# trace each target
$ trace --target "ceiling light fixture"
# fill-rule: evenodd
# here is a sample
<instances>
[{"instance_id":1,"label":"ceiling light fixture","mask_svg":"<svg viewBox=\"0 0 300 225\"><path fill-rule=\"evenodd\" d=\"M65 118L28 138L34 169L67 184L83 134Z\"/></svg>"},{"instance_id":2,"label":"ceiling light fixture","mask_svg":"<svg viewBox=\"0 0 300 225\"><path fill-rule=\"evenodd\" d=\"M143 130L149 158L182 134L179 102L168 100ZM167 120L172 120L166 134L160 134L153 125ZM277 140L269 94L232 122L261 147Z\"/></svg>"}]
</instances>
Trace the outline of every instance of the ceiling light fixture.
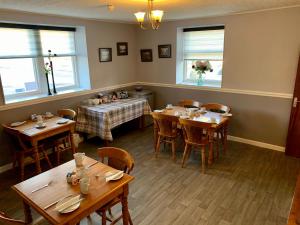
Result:
<instances>
[{"instance_id":1,"label":"ceiling light fixture","mask_svg":"<svg viewBox=\"0 0 300 225\"><path fill-rule=\"evenodd\" d=\"M138 12L134 14L139 24L142 29L146 29L146 27L144 25L144 20L145 14L146 14L150 24L151 24L152 29L156 30L159 28L164 12L165 11L159 10L153 10L153 1L155 0L148 0L148 7L147 12Z\"/></svg>"}]
</instances>

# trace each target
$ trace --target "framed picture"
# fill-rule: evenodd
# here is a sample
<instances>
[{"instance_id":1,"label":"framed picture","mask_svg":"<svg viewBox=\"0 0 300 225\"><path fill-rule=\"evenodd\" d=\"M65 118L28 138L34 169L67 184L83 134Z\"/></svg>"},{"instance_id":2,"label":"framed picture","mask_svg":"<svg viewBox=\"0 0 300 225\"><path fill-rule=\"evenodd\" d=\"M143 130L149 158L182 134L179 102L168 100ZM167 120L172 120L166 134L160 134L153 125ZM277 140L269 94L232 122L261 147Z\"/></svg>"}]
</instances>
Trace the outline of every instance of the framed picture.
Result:
<instances>
[{"instance_id":1,"label":"framed picture","mask_svg":"<svg viewBox=\"0 0 300 225\"><path fill-rule=\"evenodd\" d=\"M118 42L117 45L117 55L120 56L128 55L128 43L126 42Z\"/></svg>"},{"instance_id":2,"label":"framed picture","mask_svg":"<svg viewBox=\"0 0 300 225\"><path fill-rule=\"evenodd\" d=\"M112 48L99 48L99 61L102 62L111 62L112 60Z\"/></svg>"},{"instance_id":3,"label":"framed picture","mask_svg":"<svg viewBox=\"0 0 300 225\"><path fill-rule=\"evenodd\" d=\"M141 62L152 62L153 60L152 49L142 49L140 50L141 58Z\"/></svg>"},{"instance_id":4,"label":"framed picture","mask_svg":"<svg viewBox=\"0 0 300 225\"><path fill-rule=\"evenodd\" d=\"M171 45L169 44L165 45L158 45L158 52L159 58L171 58Z\"/></svg>"}]
</instances>

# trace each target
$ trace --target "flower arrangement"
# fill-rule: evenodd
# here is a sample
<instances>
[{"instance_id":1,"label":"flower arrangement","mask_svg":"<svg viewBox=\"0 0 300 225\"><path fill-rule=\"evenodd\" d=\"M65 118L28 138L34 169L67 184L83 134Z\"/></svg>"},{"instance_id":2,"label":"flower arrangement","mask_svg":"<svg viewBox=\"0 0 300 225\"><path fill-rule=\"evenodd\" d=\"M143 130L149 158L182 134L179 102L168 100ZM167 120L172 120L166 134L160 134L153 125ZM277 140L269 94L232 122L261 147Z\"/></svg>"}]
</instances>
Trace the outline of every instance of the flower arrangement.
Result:
<instances>
[{"instance_id":1,"label":"flower arrangement","mask_svg":"<svg viewBox=\"0 0 300 225\"><path fill-rule=\"evenodd\" d=\"M53 92L55 94L57 93L55 85L53 70L53 66L52 57L56 57L57 56L56 54L52 54L50 49L49 51L48 49L48 61L50 62L46 62L44 65L44 71L46 76L48 91L48 95L52 95L51 91L50 90L48 76L49 76L49 72L52 76Z\"/></svg>"},{"instance_id":2,"label":"flower arrangement","mask_svg":"<svg viewBox=\"0 0 300 225\"><path fill-rule=\"evenodd\" d=\"M198 76L198 84L200 85L202 83L203 79L203 77L202 77L204 73L208 71L213 72L212 66L211 65L209 61L207 60L199 60L195 62L196 63L192 65L192 68L197 72Z\"/></svg>"}]
</instances>

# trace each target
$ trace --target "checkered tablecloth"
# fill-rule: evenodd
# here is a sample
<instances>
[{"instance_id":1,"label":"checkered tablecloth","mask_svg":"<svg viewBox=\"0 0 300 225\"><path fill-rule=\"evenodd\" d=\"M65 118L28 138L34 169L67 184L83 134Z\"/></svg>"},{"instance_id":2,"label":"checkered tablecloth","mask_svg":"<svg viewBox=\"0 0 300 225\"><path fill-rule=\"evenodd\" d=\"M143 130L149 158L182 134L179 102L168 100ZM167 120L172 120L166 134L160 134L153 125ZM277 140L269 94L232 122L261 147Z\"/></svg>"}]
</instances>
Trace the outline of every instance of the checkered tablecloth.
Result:
<instances>
[{"instance_id":1,"label":"checkered tablecloth","mask_svg":"<svg viewBox=\"0 0 300 225\"><path fill-rule=\"evenodd\" d=\"M105 140L113 140L111 129L117 126L150 113L151 109L146 99L138 98L131 98L119 100L115 102L93 106L80 106L78 112L76 128L77 131L86 133L96 135Z\"/></svg>"}]
</instances>

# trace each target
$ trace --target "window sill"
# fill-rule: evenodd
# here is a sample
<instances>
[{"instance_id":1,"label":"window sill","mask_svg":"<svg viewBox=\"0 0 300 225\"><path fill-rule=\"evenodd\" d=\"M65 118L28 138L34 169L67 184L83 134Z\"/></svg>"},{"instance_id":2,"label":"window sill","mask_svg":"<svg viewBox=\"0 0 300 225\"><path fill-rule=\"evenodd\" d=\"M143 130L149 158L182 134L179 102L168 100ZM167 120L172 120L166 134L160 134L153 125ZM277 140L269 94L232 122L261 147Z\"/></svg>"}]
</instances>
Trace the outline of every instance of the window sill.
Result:
<instances>
[{"instance_id":1,"label":"window sill","mask_svg":"<svg viewBox=\"0 0 300 225\"><path fill-rule=\"evenodd\" d=\"M198 86L196 82L191 82L186 81L177 83L178 84L193 86L200 87L215 88L221 88L221 82L203 82L203 84L199 85Z\"/></svg>"},{"instance_id":2,"label":"window sill","mask_svg":"<svg viewBox=\"0 0 300 225\"><path fill-rule=\"evenodd\" d=\"M25 97L12 100L7 100L4 105L0 105L0 111L3 111L16 108L34 105L35 104L43 103L63 99L80 96L89 94L94 92L94 90L90 90L79 88L75 89L74 89L66 91L60 91L58 94L49 96L44 94L32 96Z\"/></svg>"},{"instance_id":3,"label":"window sill","mask_svg":"<svg viewBox=\"0 0 300 225\"><path fill-rule=\"evenodd\" d=\"M71 89L63 91L59 91L57 94L51 95L50 96L46 94L39 94L30 96L18 97L19 98L5 100L5 104L7 105L8 104L18 103L26 101L35 100L40 99L51 98L62 95L67 94L74 93L82 91L86 90L85 89L79 88L73 88L75 89Z\"/></svg>"}]
</instances>

